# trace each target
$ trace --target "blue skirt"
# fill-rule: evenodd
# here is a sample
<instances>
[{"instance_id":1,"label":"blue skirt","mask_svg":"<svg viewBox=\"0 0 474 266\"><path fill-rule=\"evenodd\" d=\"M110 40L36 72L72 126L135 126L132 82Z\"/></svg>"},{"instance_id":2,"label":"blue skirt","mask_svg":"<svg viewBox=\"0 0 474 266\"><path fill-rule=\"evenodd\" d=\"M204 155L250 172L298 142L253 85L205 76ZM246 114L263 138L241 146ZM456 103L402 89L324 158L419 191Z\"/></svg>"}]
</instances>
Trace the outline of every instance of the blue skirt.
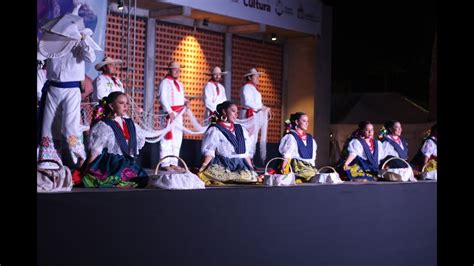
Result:
<instances>
[{"instance_id":1,"label":"blue skirt","mask_svg":"<svg viewBox=\"0 0 474 266\"><path fill-rule=\"evenodd\" d=\"M349 170L345 170L348 180L355 181L376 181L377 179L378 169L378 165L377 167L370 164L368 160L363 160L361 157L357 156L349 166L350 168Z\"/></svg>"}]
</instances>

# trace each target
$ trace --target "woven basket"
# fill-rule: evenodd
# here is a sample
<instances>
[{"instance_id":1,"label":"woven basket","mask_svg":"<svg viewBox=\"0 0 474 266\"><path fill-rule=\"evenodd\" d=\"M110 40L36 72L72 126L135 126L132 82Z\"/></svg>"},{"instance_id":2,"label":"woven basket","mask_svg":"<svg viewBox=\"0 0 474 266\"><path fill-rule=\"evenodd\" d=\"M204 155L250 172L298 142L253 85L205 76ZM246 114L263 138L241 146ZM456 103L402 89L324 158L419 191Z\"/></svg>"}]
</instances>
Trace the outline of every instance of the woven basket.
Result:
<instances>
[{"instance_id":1,"label":"woven basket","mask_svg":"<svg viewBox=\"0 0 474 266\"><path fill-rule=\"evenodd\" d=\"M330 184L339 184L345 182L341 180L339 175L333 167L329 166L324 166L319 169L317 174L313 177L312 177L310 181L311 183ZM323 169L329 169L333 171L330 173L321 173Z\"/></svg>"},{"instance_id":2,"label":"woven basket","mask_svg":"<svg viewBox=\"0 0 474 266\"><path fill-rule=\"evenodd\" d=\"M194 189L204 189L205 185L203 181L197 176L189 171L189 169L185 162L180 158L174 155L170 155L162 158L158 163L155 169L154 175L150 176L148 183L148 188L157 188L177 190ZM185 172L183 173L171 171L159 171L159 168L163 160L171 157L177 158L182 164L185 168Z\"/></svg>"},{"instance_id":3,"label":"woven basket","mask_svg":"<svg viewBox=\"0 0 474 266\"><path fill-rule=\"evenodd\" d=\"M268 171L268 167L270 163L271 162L275 160L284 160L286 159L280 157L276 157L268 161L265 167L264 180L264 185L271 186L288 186L295 185L295 176L292 168L289 164L290 169L290 173L286 174L269 174Z\"/></svg>"},{"instance_id":4,"label":"woven basket","mask_svg":"<svg viewBox=\"0 0 474 266\"><path fill-rule=\"evenodd\" d=\"M416 182L412 168L408 162L398 157L393 157L384 162L384 163L381 168L382 170L382 177L384 181L407 182ZM393 160L398 160L403 162L408 167L404 168L391 168L393 169L387 168L385 171L385 166L386 168L388 162L392 161Z\"/></svg>"}]
</instances>

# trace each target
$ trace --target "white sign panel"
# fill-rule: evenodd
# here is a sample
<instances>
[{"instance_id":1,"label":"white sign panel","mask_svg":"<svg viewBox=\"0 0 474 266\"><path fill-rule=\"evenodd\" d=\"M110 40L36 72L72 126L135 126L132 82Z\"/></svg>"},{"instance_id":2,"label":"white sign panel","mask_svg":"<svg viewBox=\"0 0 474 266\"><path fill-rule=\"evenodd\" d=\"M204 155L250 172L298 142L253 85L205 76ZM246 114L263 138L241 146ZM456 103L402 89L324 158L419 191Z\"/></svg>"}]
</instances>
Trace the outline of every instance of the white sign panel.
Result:
<instances>
[{"instance_id":1,"label":"white sign panel","mask_svg":"<svg viewBox=\"0 0 474 266\"><path fill-rule=\"evenodd\" d=\"M231 17L247 20L254 22L310 34L316 35L320 33L321 10L321 4L320 0L155 0L158 2L168 3L183 6L187 6L196 9L208 12Z\"/></svg>"}]
</instances>

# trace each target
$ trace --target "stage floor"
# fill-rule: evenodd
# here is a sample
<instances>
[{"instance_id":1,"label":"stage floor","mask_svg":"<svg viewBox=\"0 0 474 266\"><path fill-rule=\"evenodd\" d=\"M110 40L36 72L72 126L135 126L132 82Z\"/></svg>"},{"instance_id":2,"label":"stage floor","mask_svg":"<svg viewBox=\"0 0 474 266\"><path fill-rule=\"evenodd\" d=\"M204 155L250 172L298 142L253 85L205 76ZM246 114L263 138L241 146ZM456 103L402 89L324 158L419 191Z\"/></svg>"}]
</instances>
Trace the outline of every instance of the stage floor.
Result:
<instances>
[{"instance_id":1,"label":"stage floor","mask_svg":"<svg viewBox=\"0 0 474 266\"><path fill-rule=\"evenodd\" d=\"M267 187L263 185L235 185L212 187L201 190L120 189L98 189L74 188L72 192L62 193L37 193L37 221L38 265L265 265L436 265L437 243L437 181L422 181L414 183L380 182L359 183L351 182L336 185L316 184L302 184L290 187Z\"/></svg>"},{"instance_id":2,"label":"stage floor","mask_svg":"<svg viewBox=\"0 0 474 266\"><path fill-rule=\"evenodd\" d=\"M321 184L305 183L299 184L292 186L272 187L261 184L227 184L223 186L208 186L204 189L196 190L194 191L202 191L212 189L229 189L233 188L246 189L273 189L277 188L294 189L300 187L310 187L333 186L371 186L400 185L409 185L427 183L437 183L437 181L426 180L422 180L415 183L407 182L347 182L347 181L341 184ZM142 188L138 189L134 188L81 188L75 187L69 192L63 192L41 193L38 194L60 194L94 192L92 193L111 192L124 192L155 191L167 191L166 189L154 188ZM170 191L176 191L175 189Z\"/></svg>"}]
</instances>

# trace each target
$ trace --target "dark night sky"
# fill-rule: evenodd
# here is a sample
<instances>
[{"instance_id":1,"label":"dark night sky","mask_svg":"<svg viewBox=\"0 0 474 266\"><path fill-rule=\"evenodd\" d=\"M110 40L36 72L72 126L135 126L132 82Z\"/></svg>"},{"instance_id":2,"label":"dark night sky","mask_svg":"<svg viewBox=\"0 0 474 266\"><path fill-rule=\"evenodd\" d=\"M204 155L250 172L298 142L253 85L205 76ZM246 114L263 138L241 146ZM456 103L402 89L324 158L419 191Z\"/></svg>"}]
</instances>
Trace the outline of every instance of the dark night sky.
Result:
<instances>
[{"instance_id":1,"label":"dark night sky","mask_svg":"<svg viewBox=\"0 0 474 266\"><path fill-rule=\"evenodd\" d=\"M394 1L334 1L325 1L334 8L333 19L333 92L373 92L394 91L399 92L423 106L427 107L428 99L430 70L432 50L436 27L436 20L435 1L422 0L410 1L406 0Z\"/></svg>"}]
</instances>

